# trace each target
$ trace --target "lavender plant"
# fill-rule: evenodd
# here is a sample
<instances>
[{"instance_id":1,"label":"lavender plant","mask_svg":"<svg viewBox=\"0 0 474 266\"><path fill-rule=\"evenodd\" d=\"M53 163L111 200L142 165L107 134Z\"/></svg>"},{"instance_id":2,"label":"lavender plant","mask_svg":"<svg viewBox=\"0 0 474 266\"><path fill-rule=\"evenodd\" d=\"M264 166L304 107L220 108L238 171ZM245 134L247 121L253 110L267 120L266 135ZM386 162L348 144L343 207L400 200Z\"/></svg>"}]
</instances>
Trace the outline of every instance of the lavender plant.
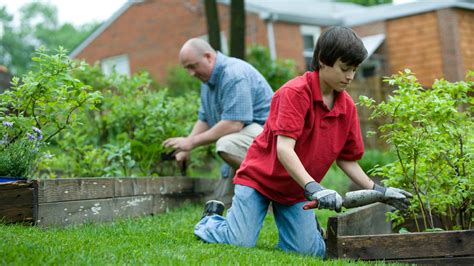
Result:
<instances>
[{"instance_id":1,"label":"lavender plant","mask_svg":"<svg viewBox=\"0 0 474 266\"><path fill-rule=\"evenodd\" d=\"M0 141L0 176L7 177L25 178L29 177L39 156L43 137L41 130L35 127L31 127L31 130L24 135L21 134L22 130L15 126L13 122L3 121L1 130L0 130L2 137Z\"/></svg>"}]
</instances>

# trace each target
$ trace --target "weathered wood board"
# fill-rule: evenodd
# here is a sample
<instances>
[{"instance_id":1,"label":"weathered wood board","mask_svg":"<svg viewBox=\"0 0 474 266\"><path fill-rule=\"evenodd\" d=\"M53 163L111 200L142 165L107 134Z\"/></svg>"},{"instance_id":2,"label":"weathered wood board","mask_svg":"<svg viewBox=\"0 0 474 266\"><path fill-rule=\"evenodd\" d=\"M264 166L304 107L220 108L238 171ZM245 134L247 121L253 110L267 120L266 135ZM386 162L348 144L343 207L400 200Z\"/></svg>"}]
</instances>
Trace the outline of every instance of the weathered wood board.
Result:
<instances>
[{"instance_id":1,"label":"weathered wood board","mask_svg":"<svg viewBox=\"0 0 474 266\"><path fill-rule=\"evenodd\" d=\"M21 181L15 182L1 183L0 188L0 219L9 222L33 222L34 218L35 206L35 202L34 183L32 182Z\"/></svg>"},{"instance_id":2,"label":"weathered wood board","mask_svg":"<svg viewBox=\"0 0 474 266\"><path fill-rule=\"evenodd\" d=\"M64 179L35 180L26 185L22 183L17 185L7 184L0 185L0 217L8 222L31 221L40 226L60 226L85 223L110 221L120 217L136 217L161 213L177 207L186 202L204 202L204 197L213 192L215 180L204 178L174 177L152 178L86 178Z\"/></svg>"},{"instance_id":3,"label":"weathered wood board","mask_svg":"<svg viewBox=\"0 0 474 266\"><path fill-rule=\"evenodd\" d=\"M474 263L474 230L466 230L399 234L391 232L391 225L386 220L385 213L391 209L386 205L378 203L363 207L329 218L328 223L328 234L327 245L329 257L368 260L380 260L416 263Z\"/></svg>"}]
</instances>

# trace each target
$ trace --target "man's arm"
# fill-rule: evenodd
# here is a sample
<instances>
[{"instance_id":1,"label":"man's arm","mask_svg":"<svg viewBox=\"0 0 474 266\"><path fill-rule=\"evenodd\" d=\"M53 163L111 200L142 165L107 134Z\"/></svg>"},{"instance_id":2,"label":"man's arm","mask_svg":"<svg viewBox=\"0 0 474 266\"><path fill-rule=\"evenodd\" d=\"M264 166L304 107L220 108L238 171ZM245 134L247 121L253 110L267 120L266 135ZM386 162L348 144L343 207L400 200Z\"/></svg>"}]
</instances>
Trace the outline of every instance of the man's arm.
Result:
<instances>
[{"instance_id":1,"label":"man's arm","mask_svg":"<svg viewBox=\"0 0 474 266\"><path fill-rule=\"evenodd\" d=\"M339 159L337 159L336 162L339 168L344 171L349 178L355 183L359 186L366 189L372 189L374 186L374 182L370 179L357 162L358 161L351 161Z\"/></svg>"},{"instance_id":2,"label":"man's arm","mask_svg":"<svg viewBox=\"0 0 474 266\"><path fill-rule=\"evenodd\" d=\"M239 132L244 126L243 122L240 121L222 120L218 122L218 123L208 130L199 134L194 135L190 136L193 148L199 146L201 146L212 143L216 141L220 138L226 135L233 133Z\"/></svg>"},{"instance_id":3,"label":"man's arm","mask_svg":"<svg viewBox=\"0 0 474 266\"><path fill-rule=\"evenodd\" d=\"M240 131L243 127L243 123L240 121L235 121L223 120L219 122L211 128L209 128L208 124L202 121L198 120L195 125L191 133L188 137L182 137L170 138L164 141L163 144L166 147L170 147L174 149L179 152L184 151L189 151L196 147L208 144L214 142L223 136L236 132Z\"/></svg>"}]
</instances>

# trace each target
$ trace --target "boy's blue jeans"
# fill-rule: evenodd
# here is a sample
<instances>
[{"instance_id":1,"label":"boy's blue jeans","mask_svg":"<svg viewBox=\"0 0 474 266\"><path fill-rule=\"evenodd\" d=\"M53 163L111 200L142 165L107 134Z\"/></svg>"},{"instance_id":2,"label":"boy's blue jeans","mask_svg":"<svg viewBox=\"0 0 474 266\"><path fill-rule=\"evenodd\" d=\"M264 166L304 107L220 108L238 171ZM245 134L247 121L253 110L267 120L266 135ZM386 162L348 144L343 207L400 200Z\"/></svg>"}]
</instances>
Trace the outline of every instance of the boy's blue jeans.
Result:
<instances>
[{"instance_id":1,"label":"boy's blue jeans","mask_svg":"<svg viewBox=\"0 0 474 266\"><path fill-rule=\"evenodd\" d=\"M256 245L257 239L269 206L270 200L251 187L236 185L232 205L227 214L226 218L218 215L206 216L195 226L194 234L204 241L210 243L220 243L248 247L252 247ZM304 201L290 206L279 204L273 201L273 211L276 223L279 233L279 239L278 248L286 251L290 251L324 258L326 249L324 240L317 228L315 215L313 210L303 210Z\"/></svg>"}]
</instances>

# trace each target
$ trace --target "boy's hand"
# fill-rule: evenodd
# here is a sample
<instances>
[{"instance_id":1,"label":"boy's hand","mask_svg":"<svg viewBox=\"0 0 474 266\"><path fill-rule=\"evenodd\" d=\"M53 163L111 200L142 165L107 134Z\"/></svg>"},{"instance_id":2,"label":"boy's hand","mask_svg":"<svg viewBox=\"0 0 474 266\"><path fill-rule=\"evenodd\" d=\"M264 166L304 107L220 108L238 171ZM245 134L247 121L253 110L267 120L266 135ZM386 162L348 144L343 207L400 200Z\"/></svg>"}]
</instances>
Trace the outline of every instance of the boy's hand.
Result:
<instances>
[{"instance_id":1,"label":"boy's hand","mask_svg":"<svg viewBox=\"0 0 474 266\"><path fill-rule=\"evenodd\" d=\"M336 191L328 189L323 188L321 185L314 181L311 181L305 185L305 197L311 202L303 207L304 209L317 208L323 208L338 211L340 211L342 206L342 198Z\"/></svg>"},{"instance_id":2,"label":"boy's hand","mask_svg":"<svg viewBox=\"0 0 474 266\"><path fill-rule=\"evenodd\" d=\"M392 206L400 210L406 210L410 204L410 203L409 199L413 197L412 194L404 190L392 187L387 187L381 186L377 184L374 184L373 190L377 191L383 194L384 200L383 198L383 202Z\"/></svg>"}]
</instances>

